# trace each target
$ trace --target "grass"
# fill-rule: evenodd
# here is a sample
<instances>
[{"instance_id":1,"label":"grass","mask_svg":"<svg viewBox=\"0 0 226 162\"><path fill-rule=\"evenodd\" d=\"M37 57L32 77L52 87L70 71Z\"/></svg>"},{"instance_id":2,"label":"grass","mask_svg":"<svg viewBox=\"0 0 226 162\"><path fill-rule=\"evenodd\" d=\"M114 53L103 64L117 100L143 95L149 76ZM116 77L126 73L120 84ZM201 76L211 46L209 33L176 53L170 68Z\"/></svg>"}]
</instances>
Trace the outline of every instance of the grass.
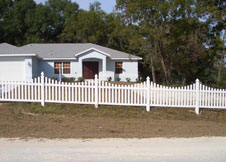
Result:
<instances>
[{"instance_id":1,"label":"grass","mask_svg":"<svg viewBox=\"0 0 226 162\"><path fill-rule=\"evenodd\" d=\"M20 137L24 138L28 137L41 138L119 138L131 138L168 137L187 137L210 136L226 136L226 111L222 110L202 110L200 115L198 116L194 113L194 109L166 108L151 108L151 112L146 112L145 107L119 106L100 106L96 109L93 105L63 104L46 104L44 108L40 106L40 103L0 103L0 137L5 137L9 138L14 137Z\"/></svg>"},{"instance_id":2,"label":"grass","mask_svg":"<svg viewBox=\"0 0 226 162\"><path fill-rule=\"evenodd\" d=\"M12 109L15 113L19 113L23 111L28 112L40 114L46 114L65 115L69 115L83 117L93 117L116 118L126 118L131 119L129 118L144 119L156 119L160 120L164 119L171 120L183 120L187 121L192 120L207 120L221 122L226 122L226 110L216 110L202 109L200 115L196 115L194 112L194 109L174 108L151 108L151 112L146 112L145 107L120 106L104 106L100 105L99 108L96 108L92 105L65 104L51 104L49 103L44 106L46 107L41 107L39 103L9 103L10 107L14 107Z\"/></svg>"}]
</instances>

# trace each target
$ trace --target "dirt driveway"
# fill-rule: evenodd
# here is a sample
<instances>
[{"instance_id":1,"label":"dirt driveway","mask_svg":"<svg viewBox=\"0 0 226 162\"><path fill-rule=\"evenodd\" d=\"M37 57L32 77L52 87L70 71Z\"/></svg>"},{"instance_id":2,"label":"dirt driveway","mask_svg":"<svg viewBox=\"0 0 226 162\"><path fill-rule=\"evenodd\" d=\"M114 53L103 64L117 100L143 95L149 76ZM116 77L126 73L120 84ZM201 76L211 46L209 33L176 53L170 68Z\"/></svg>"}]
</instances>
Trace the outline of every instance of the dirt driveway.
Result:
<instances>
[{"instance_id":1,"label":"dirt driveway","mask_svg":"<svg viewBox=\"0 0 226 162\"><path fill-rule=\"evenodd\" d=\"M186 139L182 138L174 138L166 139L162 138L132 139L91 139L87 140L81 139L66 139L62 140L56 139L55 140L41 139L24 140L0 139L0 162L41 162L39 161L46 162L52 161L57 162L105 162L103 161L113 162L117 161L130 162L140 161L145 162L198 162L224 162L226 155L226 138L190 138Z\"/></svg>"}]
</instances>

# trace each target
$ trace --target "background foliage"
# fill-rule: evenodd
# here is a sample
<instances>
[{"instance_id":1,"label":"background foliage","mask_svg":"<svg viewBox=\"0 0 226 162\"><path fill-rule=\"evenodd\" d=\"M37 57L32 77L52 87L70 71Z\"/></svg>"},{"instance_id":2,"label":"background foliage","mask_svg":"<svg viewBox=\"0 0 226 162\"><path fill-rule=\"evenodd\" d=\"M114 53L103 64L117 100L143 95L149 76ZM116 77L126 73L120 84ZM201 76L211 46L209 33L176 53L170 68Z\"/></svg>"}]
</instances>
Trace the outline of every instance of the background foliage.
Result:
<instances>
[{"instance_id":1,"label":"background foliage","mask_svg":"<svg viewBox=\"0 0 226 162\"><path fill-rule=\"evenodd\" d=\"M140 56L143 58L139 65L141 77L151 76L153 81L165 84L188 84L199 78L202 82L215 85L219 87L226 87L225 74L225 46L226 38L225 34L226 20L226 0L203 0L199 1L195 0L117 0L116 11L108 14L103 11L99 2L95 2L90 5L90 10L86 11L79 8L79 5L69 0L49 0L44 4L37 4L32 0L0 0L0 42L5 42L19 46L29 43L58 43L62 42L75 43L81 43L90 42Z\"/></svg>"}]
</instances>

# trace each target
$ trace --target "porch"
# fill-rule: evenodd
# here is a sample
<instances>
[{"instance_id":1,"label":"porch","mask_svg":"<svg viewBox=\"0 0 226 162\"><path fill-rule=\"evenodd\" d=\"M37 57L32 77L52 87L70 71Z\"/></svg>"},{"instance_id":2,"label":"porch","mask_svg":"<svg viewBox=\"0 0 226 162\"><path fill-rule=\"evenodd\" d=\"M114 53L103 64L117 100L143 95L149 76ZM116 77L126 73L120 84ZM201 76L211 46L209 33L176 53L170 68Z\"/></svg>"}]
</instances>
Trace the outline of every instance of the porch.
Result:
<instances>
[{"instance_id":1,"label":"porch","mask_svg":"<svg viewBox=\"0 0 226 162\"><path fill-rule=\"evenodd\" d=\"M112 67L112 71L110 71L109 67L107 71L107 56L104 55L96 52L92 52L92 53L84 55L80 57L79 58L79 64L81 71L81 76L86 79L94 79L96 74L98 75L101 80L107 80L107 78L111 76L113 79L114 77L114 72Z\"/></svg>"}]
</instances>

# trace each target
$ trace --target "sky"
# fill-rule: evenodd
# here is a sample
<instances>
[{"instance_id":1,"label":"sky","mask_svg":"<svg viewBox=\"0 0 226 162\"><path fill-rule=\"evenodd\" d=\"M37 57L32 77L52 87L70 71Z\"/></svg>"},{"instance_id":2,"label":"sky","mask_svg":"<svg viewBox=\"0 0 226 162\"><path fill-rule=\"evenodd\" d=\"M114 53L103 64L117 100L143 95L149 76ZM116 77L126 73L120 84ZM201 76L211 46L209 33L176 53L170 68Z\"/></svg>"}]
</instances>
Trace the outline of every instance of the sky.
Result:
<instances>
[{"instance_id":1,"label":"sky","mask_svg":"<svg viewBox=\"0 0 226 162\"><path fill-rule=\"evenodd\" d=\"M89 8L90 3L92 3L96 1L97 1L101 3L101 7L104 11L108 13L112 12L116 3L116 1L114 0L70 0L77 3L78 5L79 3L80 8L85 9L83 10L88 10ZM46 2L46 0L33 0L37 3L42 3Z\"/></svg>"}]
</instances>

